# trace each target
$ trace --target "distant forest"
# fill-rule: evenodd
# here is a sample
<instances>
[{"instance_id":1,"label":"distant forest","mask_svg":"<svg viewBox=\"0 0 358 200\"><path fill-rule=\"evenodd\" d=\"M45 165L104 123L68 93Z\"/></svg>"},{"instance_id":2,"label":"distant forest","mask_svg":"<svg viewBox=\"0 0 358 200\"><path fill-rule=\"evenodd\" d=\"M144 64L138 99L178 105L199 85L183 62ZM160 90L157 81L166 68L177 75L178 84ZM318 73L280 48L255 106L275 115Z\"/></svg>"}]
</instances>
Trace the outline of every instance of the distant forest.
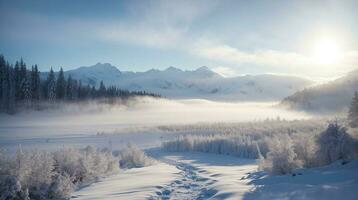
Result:
<instances>
[{"instance_id":1,"label":"distant forest","mask_svg":"<svg viewBox=\"0 0 358 200\"><path fill-rule=\"evenodd\" d=\"M27 69L25 62L21 59L20 61L16 61L15 65L10 64L5 59L3 55L0 55L0 112L5 112L11 114L15 113L18 107L39 108L40 102L56 103L57 102L76 102L95 99L106 98L112 99L116 98L125 99L136 96L145 96L160 97L160 95L146 92L144 91L133 91L123 90L115 86L110 86L106 87L101 80L100 86L97 89L95 86L83 85L80 80L72 79L71 75L69 75L66 80L62 67L56 77L52 67L46 79L41 80L39 71L37 65L31 66L31 70Z\"/></svg>"}]
</instances>

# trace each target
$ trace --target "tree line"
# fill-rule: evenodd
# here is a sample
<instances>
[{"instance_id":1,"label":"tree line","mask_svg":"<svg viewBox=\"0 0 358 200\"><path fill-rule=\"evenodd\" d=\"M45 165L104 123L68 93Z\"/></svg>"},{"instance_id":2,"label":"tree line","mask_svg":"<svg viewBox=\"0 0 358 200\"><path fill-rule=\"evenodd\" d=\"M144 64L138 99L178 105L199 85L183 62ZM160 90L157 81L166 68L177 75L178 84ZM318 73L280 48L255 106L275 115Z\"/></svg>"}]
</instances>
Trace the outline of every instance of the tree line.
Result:
<instances>
[{"instance_id":1,"label":"tree line","mask_svg":"<svg viewBox=\"0 0 358 200\"><path fill-rule=\"evenodd\" d=\"M53 103L61 101L72 102L103 98L120 98L124 99L135 96L144 96L161 97L159 95L142 91L133 91L123 90L115 86L106 87L102 80L98 87L82 84L81 80L73 79L70 74L66 79L62 67L56 76L52 68L45 79L40 79L40 72L37 65L31 66L31 69L27 69L26 63L21 59L20 61L16 61L14 65L6 61L3 55L0 55L0 112L4 112L12 114L16 112L15 108L24 106L34 108L39 105L40 102L46 102Z\"/></svg>"}]
</instances>

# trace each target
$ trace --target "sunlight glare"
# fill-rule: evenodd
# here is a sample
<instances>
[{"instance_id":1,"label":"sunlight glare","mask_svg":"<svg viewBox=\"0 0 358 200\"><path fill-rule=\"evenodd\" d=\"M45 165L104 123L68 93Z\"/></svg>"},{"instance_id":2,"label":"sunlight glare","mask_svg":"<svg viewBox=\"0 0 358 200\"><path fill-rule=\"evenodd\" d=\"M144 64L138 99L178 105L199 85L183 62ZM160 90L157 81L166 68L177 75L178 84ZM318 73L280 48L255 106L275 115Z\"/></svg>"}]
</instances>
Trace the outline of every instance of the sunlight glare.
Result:
<instances>
[{"instance_id":1,"label":"sunlight glare","mask_svg":"<svg viewBox=\"0 0 358 200\"><path fill-rule=\"evenodd\" d=\"M338 63L341 57L341 50L338 42L335 40L331 38L324 38L320 40L319 40L314 47L314 53L313 58L315 62L319 64L326 65L334 64Z\"/></svg>"}]
</instances>

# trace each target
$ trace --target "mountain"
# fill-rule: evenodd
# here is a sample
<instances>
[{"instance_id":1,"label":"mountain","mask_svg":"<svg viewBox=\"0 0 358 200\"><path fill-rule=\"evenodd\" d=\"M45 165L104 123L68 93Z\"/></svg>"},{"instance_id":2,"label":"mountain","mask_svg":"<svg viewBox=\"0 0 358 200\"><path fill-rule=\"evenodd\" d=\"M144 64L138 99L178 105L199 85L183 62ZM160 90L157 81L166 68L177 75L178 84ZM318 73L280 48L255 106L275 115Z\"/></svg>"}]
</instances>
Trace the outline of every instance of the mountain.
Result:
<instances>
[{"instance_id":1,"label":"mountain","mask_svg":"<svg viewBox=\"0 0 358 200\"><path fill-rule=\"evenodd\" d=\"M201 98L215 100L228 100L257 101L278 100L299 90L312 84L312 81L298 77L291 76L271 75L247 75L230 78L226 78L212 71L206 67L201 67L195 70L189 71L185 71L174 67L170 67L164 70L159 70L153 69L143 72L121 72L118 68L107 63L97 63L96 65L77 68L77 69L66 71L65 76L71 75L75 79L81 80L83 84L88 84L98 86L101 80L107 85L116 85L123 89L132 90L144 90L150 92L161 94L163 96L173 98Z\"/></svg>"},{"instance_id":2,"label":"mountain","mask_svg":"<svg viewBox=\"0 0 358 200\"><path fill-rule=\"evenodd\" d=\"M324 111L326 112L339 111L343 111L347 109L352 99L354 92L358 90L358 70L355 70L340 78L325 84L320 85L308 88L297 92L292 95L287 97L282 100L281 105L296 109L311 111L316 112L320 112Z\"/></svg>"}]
</instances>

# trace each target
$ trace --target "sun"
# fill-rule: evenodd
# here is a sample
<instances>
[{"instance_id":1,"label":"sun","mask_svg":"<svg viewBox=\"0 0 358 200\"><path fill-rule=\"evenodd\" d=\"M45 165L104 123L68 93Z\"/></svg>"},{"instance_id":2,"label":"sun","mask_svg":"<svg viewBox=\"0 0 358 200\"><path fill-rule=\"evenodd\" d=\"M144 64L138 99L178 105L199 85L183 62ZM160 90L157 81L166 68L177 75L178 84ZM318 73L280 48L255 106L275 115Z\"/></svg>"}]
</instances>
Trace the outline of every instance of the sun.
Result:
<instances>
[{"instance_id":1,"label":"sun","mask_svg":"<svg viewBox=\"0 0 358 200\"><path fill-rule=\"evenodd\" d=\"M313 52L313 58L315 62L319 64L326 65L334 64L338 63L341 57L341 49L339 43L339 42L332 38L323 38L319 40L318 40L314 47Z\"/></svg>"}]
</instances>

